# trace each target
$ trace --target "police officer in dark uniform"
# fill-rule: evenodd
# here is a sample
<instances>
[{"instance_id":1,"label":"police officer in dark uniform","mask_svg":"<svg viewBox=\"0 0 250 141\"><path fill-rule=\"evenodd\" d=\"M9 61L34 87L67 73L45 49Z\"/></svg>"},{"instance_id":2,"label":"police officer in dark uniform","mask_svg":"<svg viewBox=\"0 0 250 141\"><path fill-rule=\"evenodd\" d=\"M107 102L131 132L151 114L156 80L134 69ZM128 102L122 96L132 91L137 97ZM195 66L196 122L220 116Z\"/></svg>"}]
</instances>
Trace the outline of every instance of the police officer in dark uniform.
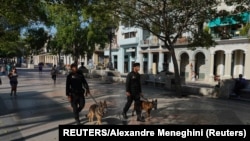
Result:
<instances>
[{"instance_id":1,"label":"police officer in dark uniform","mask_svg":"<svg viewBox=\"0 0 250 141\"><path fill-rule=\"evenodd\" d=\"M84 62L81 62L81 66L78 68L79 72L80 70L82 74L83 72L83 74L86 78L88 71L88 69L84 66Z\"/></svg>"},{"instance_id":2,"label":"police officer in dark uniform","mask_svg":"<svg viewBox=\"0 0 250 141\"><path fill-rule=\"evenodd\" d=\"M79 113L81 112L85 105L85 97L84 95L86 91L86 97L88 93L89 95L89 87L87 82L84 76L77 68L77 63L76 65L75 63L71 65L71 73L67 76L66 83L66 95L71 103L71 105L73 109L74 117L78 125L80 124Z\"/></svg>"},{"instance_id":3,"label":"police officer in dark uniform","mask_svg":"<svg viewBox=\"0 0 250 141\"><path fill-rule=\"evenodd\" d=\"M145 121L144 117L141 116L141 111L142 113L141 106L140 97L144 95L142 95L141 84L140 76L139 72L140 68L140 64L138 63L134 63L133 66L133 70L127 75L126 80L126 89L127 103L126 103L124 108L123 109L123 114L122 112L123 118L128 119L127 114L126 114L130 107L133 101L135 102L135 109L137 116L137 121L138 121L144 122Z\"/></svg>"}]
</instances>

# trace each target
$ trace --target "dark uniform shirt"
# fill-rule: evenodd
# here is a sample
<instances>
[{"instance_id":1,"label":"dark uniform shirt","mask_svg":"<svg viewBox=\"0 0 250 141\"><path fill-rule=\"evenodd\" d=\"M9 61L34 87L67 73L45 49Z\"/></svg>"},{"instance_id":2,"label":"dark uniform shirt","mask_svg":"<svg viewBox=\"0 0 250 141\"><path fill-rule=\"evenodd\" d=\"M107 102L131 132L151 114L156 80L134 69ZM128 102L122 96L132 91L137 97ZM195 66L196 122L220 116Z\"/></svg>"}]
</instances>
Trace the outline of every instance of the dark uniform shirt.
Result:
<instances>
[{"instance_id":1,"label":"dark uniform shirt","mask_svg":"<svg viewBox=\"0 0 250 141\"><path fill-rule=\"evenodd\" d=\"M88 69L84 66L81 66L81 68L80 66L78 70L82 72L80 73L88 73Z\"/></svg>"},{"instance_id":2,"label":"dark uniform shirt","mask_svg":"<svg viewBox=\"0 0 250 141\"><path fill-rule=\"evenodd\" d=\"M87 90L89 90L89 87L87 82L85 78L81 73L77 72L78 73L71 73L67 76L66 85L66 95L69 96L72 94L83 94L84 92L84 87Z\"/></svg>"},{"instance_id":3,"label":"dark uniform shirt","mask_svg":"<svg viewBox=\"0 0 250 141\"><path fill-rule=\"evenodd\" d=\"M131 72L127 75L126 82L126 92L130 92L132 95L139 94L142 92L141 89L141 87L140 74L133 71Z\"/></svg>"}]
</instances>

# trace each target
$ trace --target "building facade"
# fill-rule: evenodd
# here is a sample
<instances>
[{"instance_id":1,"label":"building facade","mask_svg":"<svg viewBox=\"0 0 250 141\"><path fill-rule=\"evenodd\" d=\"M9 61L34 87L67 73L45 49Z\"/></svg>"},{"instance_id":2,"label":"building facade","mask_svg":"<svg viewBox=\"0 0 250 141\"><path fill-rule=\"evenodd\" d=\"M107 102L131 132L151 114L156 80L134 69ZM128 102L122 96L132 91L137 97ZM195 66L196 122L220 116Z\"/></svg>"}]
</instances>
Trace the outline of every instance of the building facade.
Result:
<instances>
[{"instance_id":1,"label":"building facade","mask_svg":"<svg viewBox=\"0 0 250 141\"><path fill-rule=\"evenodd\" d=\"M217 79L225 79L238 77L239 74L243 74L244 78L250 79L250 59L249 61L250 44L247 33L243 35L239 32L248 26L250 17L248 12L244 13L240 13L243 22L239 23L230 18L217 18L209 22L204 24L204 27L208 28L214 39L218 44L214 47L207 48L198 47L194 50L189 50L187 47L187 39L184 35L182 38L178 39L175 45L175 52L177 57L180 73L181 76L186 78L186 80L191 80L194 74L195 76L195 80L202 81L213 81ZM127 27L120 25L116 33L115 45L112 49L111 57L115 69L123 74L131 71L132 62L141 62L141 73L152 74L156 74L167 69L167 71L174 72L173 65L169 51L165 48L163 43L159 39L148 32L136 27ZM220 6L218 4L218 10L224 10L232 12L237 9L237 6L231 5L227 5L223 0ZM104 56L109 56L109 51L107 48L104 52Z\"/></svg>"}]
</instances>

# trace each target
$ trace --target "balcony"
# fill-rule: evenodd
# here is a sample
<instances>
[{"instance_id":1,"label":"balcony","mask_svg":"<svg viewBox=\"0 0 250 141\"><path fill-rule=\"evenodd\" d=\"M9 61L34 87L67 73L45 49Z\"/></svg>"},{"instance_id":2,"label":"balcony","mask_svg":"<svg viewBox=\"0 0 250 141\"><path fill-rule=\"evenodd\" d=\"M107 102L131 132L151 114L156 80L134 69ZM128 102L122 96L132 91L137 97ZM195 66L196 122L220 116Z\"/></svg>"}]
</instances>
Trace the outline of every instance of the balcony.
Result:
<instances>
[{"instance_id":1,"label":"balcony","mask_svg":"<svg viewBox=\"0 0 250 141\"><path fill-rule=\"evenodd\" d=\"M214 38L215 41L219 44L229 44L244 43L250 43L250 40L246 37L248 36L236 36L238 37L233 37L229 39L223 39L223 40L219 38Z\"/></svg>"},{"instance_id":2,"label":"balcony","mask_svg":"<svg viewBox=\"0 0 250 141\"><path fill-rule=\"evenodd\" d=\"M111 46L111 50L118 50L119 49L119 45L116 43L112 43ZM109 51L110 47L110 44L106 44L105 48L101 50L105 51Z\"/></svg>"},{"instance_id":3,"label":"balcony","mask_svg":"<svg viewBox=\"0 0 250 141\"><path fill-rule=\"evenodd\" d=\"M159 46L160 44L158 39L148 39L144 40L141 40L140 43L142 47L153 46Z\"/></svg>"},{"instance_id":4,"label":"balcony","mask_svg":"<svg viewBox=\"0 0 250 141\"><path fill-rule=\"evenodd\" d=\"M220 33L216 32L211 34L213 38L217 43L221 44L225 44L240 43L248 43L249 41L247 33L246 35L244 34L245 35L240 35L240 31L238 30L235 31L231 32L226 32L229 34L225 34L228 36L224 36Z\"/></svg>"},{"instance_id":5,"label":"balcony","mask_svg":"<svg viewBox=\"0 0 250 141\"><path fill-rule=\"evenodd\" d=\"M133 37L135 38L131 38L121 39L119 40L119 44L120 46L134 44L138 44L139 42L139 38L137 37Z\"/></svg>"}]
</instances>

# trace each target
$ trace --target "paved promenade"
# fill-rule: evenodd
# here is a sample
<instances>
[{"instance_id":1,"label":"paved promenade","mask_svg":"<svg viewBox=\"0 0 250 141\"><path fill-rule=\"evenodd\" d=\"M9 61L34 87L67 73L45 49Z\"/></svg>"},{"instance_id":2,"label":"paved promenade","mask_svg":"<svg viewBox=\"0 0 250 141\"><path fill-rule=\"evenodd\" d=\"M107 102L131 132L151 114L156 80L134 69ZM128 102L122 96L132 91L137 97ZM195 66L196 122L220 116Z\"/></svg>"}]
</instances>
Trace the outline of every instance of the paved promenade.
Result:
<instances>
[{"instance_id":1,"label":"paved promenade","mask_svg":"<svg viewBox=\"0 0 250 141\"><path fill-rule=\"evenodd\" d=\"M8 79L6 76L1 76L4 85L0 85L0 141L58 141L58 125L63 124L76 124L73 118L72 110L68 101L65 95L65 76L59 76L56 85L54 85L48 69L41 74L35 69L24 69L18 68L19 76L19 82L17 92L17 97L10 96L10 87ZM131 116L131 109L128 113L129 119L124 121L121 116L122 109L126 101L125 94L125 85L116 83L107 83L97 79L86 79L89 83L91 91L91 94L97 101L106 100L108 105L108 111L103 120L103 125L173 125L226 125L246 125L250 124L250 102L226 99L218 99L210 98L194 95L190 95L181 98L175 97L173 93L160 88L156 88L148 86L143 86L143 93L149 100L156 99L158 100L158 109L152 111L151 119L146 119L146 122L142 123L136 121L136 116ZM81 113L81 124L86 125L95 124L95 122L89 123L85 116L90 105L96 102L89 95L86 99L86 104L84 109Z\"/></svg>"}]
</instances>

